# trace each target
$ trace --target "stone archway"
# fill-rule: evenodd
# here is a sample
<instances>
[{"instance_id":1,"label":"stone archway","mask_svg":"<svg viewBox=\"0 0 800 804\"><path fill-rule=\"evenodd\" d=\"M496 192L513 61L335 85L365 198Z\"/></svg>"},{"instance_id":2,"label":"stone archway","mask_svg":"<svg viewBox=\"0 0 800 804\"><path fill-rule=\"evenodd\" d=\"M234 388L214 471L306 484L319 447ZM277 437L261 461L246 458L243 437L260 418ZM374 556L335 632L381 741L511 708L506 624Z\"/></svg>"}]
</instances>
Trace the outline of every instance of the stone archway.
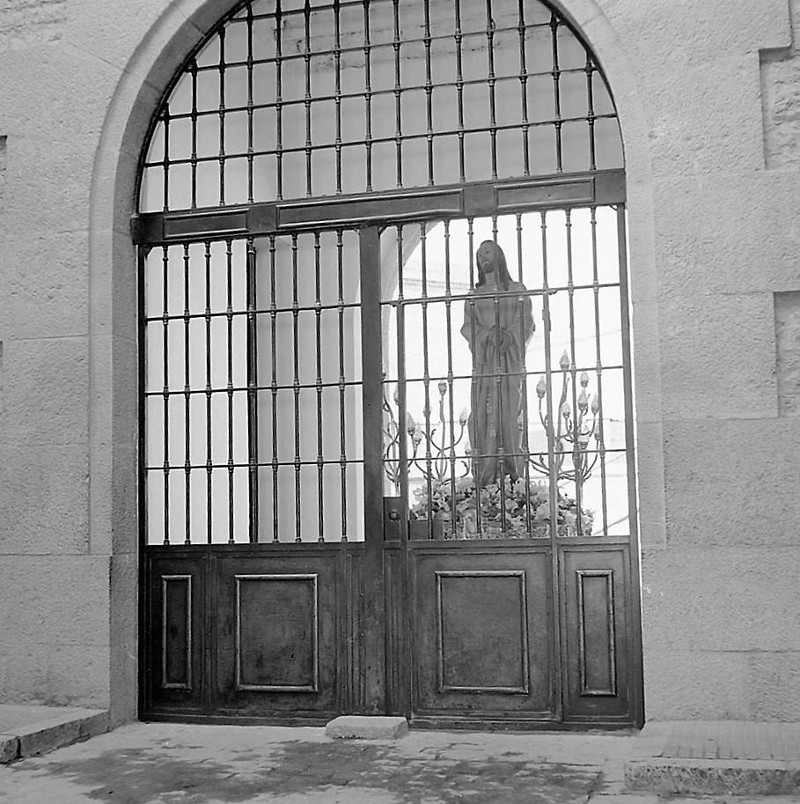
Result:
<instances>
[{"instance_id":1,"label":"stone archway","mask_svg":"<svg viewBox=\"0 0 800 804\"><path fill-rule=\"evenodd\" d=\"M134 207L138 158L154 108L188 52L235 2L182 0L172 3L153 26L126 67L108 109L95 158L90 207L90 239L91 339L90 532L111 534L113 561L111 592L111 715L117 722L136 716L136 680L138 511L134 490L137 485L137 414L135 402L137 381L136 316L137 295L135 261L128 226ZM646 128L633 72L611 23L593 0L554 3L581 32L603 66L615 96L625 146L630 202L633 326L636 336L636 390L639 400L659 399L659 363L656 342L644 328L657 329L651 235L650 172ZM663 468L659 412L639 410L639 453L648 455L648 472L641 491L642 542L645 546L663 542Z\"/></svg>"}]
</instances>

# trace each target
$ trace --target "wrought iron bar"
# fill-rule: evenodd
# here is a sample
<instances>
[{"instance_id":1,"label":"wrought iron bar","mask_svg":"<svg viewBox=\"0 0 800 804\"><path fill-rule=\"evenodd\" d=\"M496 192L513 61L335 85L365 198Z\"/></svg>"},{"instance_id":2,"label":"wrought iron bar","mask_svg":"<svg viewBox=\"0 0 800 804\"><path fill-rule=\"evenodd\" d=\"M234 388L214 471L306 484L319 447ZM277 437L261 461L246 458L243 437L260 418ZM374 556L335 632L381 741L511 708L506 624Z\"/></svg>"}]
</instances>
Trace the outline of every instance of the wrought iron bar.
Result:
<instances>
[{"instance_id":1,"label":"wrought iron bar","mask_svg":"<svg viewBox=\"0 0 800 804\"><path fill-rule=\"evenodd\" d=\"M372 162L373 151L372 122L372 101L371 66L370 21L369 11L370 7L370 0L363 0L364 26L364 43L363 48L364 52L365 108L365 139L366 161L366 191L370 192L372 188L373 167Z\"/></svg>"},{"instance_id":2,"label":"wrought iron bar","mask_svg":"<svg viewBox=\"0 0 800 804\"><path fill-rule=\"evenodd\" d=\"M447 372L446 389L448 394L449 440L450 490L451 507L450 511L452 534L455 538L457 514L456 509L456 462L455 451L456 443L454 426L453 389L453 355L452 332L452 302L450 298L451 290L451 261L450 238L450 222L446 220L444 226L445 298L445 314L447 338L446 342L447 356ZM440 383L439 389L441 396L442 388ZM462 437L464 427L462 423ZM443 437L442 444L445 446ZM440 414L440 419L444 418Z\"/></svg>"},{"instance_id":3,"label":"wrought iron bar","mask_svg":"<svg viewBox=\"0 0 800 804\"><path fill-rule=\"evenodd\" d=\"M425 58L426 132L427 148L427 163L428 185L432 187L435 183L434 175L434 134L432 101L433 89L431 58L431 44L430 5L427 1L423 4L424 24L424 38L423 38Z\"/></svg>"},{"instance_id":4,"label":"wrought iron bar","mask_svg":"<svg viewBox=\"0 0 800 804\"><path fill-rule=\"evenodd\" d=\"M276 88L275 93L276 127L275 147L276 163L276 199L283 200L283 137L282 133L283 127L282 70L283 61L282 44L283 24L282 17L281 0L275 0L275 74Z\"/></svg>"},{"instance_id":5,"label":"wrought iron bar","mask_svg":"<svg viewBox=\"0 0 800 804\"><path fill-rule=\"evenodd\" d=\"M529 436L528 385L528 374L527 369L521 380L522 402L522 448L523 456L527 458L530 454ZM530 460L523 460L524 468L525 496L525 528L527 533L532 533L531 509ZM516 221L516 236L518 271L518 282L524 286L523 275L523 236L522 213L517 212L515 217ZM519 299L520 342L525 344L526 340L524 308L525 310L525 297L521 293ZM531 309L531 320L533 321L533 313ZM522 14L522 6L519 13Z\"/></svg>"},{"instance_id":6,"label":"wrought iron bar","mask_svg":"<svg viewBox=\"0 0 800 804\"><path fill-rule=\"evenodd\" d=\"M190 462L191 438L190 415L190 330L189 309L190 305L189 284L190 261L189 244L184 244L183 254L184 274L184 426L184 443L185 521L185 531L184 544L191 544L191 525Z\"/></svg>"},{"instance_id":7,"label":"wrought iron bar","mask_svg":"<svg viewBox=\"0 0 800 804\"><path fill-rule=\"evenodd\" d=\"M257 319L254 311L257 297L257 255L253 238L248 238L247 243L247 305L248 309L247 354L248 442L249 540L253 544L259 541L259 488L258 457L259 435L258 374L258 336Z\"/></svg>"},{"instance_id":8,"label":"wrought iron bar","mask_svg":"<svg viewBox=\"0 0 800 804\"><path fill-rule=\"evenodd\" d=\"M299 363L299 327L298 282L298 235L294 233L291 240L292 264L292 336L293 356L292 360L293 374L294 420L295 513L295 542L302 542L301 497L301 453L300 430L301 425L300 410Z\"/></svg>"},{"instance_id":9,"label":"wrought iron bar","mask_svg":"<svg viewBox=\"0 0 800 804\"><path fill-rule=\"evenodd\" d=\"M605 420L603 409L603 370L600 340L600 290L597 239L597 224L596 207L590 207L590 221L594 308L596 355L596 372L598 407L598 426L601 487L602 535L607 535L609 526L608 517L607 475L604 424Z\"/></svg>"},{"instance_id":10,"label":"wrought iron bar","mask_svg":"<svg viewBox=\"0 0 800 804\"><path fill-rule=\"evenodd\" d=\"M490 124L489 128L491 167L491 179L497 179L497 168L497 122L496 105L494 47L495 25L492 13L492 0L486 0L486 28L487 48L488 70L487 81L489 100Z\"/></svg>"},{"instance_id":11,"label":"wrought iron bar","mask_svg":"<svg viewBox=\"0 0 800 804\"><path fill-rule=\"evenodd\" d=\"M589 53L587 50L585 67L586 75L587 109L587 118L589 130L589 169L593 171L597 169L596 148L596 137L595 126L596 118L594 106L594 98L593 77L596 70Z\"/></svg>"},{"instance_id":12,"label":"wrought iron bar","mask_svg":"<svg viewBox=\"0 0 800 804\"><path fill-rule=\"evenodd\" d=\"M583 417L588 409L589 405L584 384L580 381L583 389L579 398L577 389L578 377L575 366L576 358L575 323L572 240L572 229L571 210L565 210L565 217L568 293L569 344L571 359L570 369L572 408L575 424L575 435L572 441L572 457L575 480L575 496L577 511L577 535L583 535L582 509L583 493L583 463L584 456L581 449L582 429Z\"/></svg>"},{"instance_id":13,"label":"wrought iron bar","mask_svg":"<svg viewBox=\"0 0 800 804\"><path fill-rule=\"evenodd\" d=\"M422 222L419 226L419 238L421 257L421 302L422 328L423 366L424 409L425 433L431 433L431 427L429 353L428 346L428 316L427 289L427 237L426 224ZM429 500L432 494L432 475L431 471L432 459L430 439L426 438L425 443L426 489ZM428 517L428 537L433 539L432 526L432 518Z\"/></svg>"},{"instance_id":14,"label":"wrought iron bar","mask_svg":"<svg viewBox=\"0 0 800 804\"><path fill-rule=\"evenodd\" d=\"M191 181L191 209L197 209L197 164L198 160L197 145L197 126L198 116L197 79L198 69L196 59L193 59L190 66L192 89L191 129L191 155L190 159Z\"/></svg>"},{"instance_id":15,"label":"wrought iron bar","mask_svg":"<svg viewBox=\"0 0 800 804\"><path fill-rule=\"evenodd\" d=\"M207 502L206 511L207 543L212 543L212 491L213 487L212 478L212 413L211 330L211 243L206 241L204 245L205 291L205 331L206 377L205 391L206 399L206 492Z\"/></svg>"},{"instance_id":16,"label":"wrought iron bar","mask_svg":"<svg viewBox=\"0 0 800 804\"><path fill-rule=\"evenodd\" d=\"M273 542L278 543L280 539L279 516L279 479L277 401L278 394L277 371L277 335L276 264L276 238L273 234L269 239L270 247L270 299L271 313L270 317L271 371L271 402L272 424L272 496L273 518Z\"/></svg>"},{"instance_id":17,"label":"wrought iron bar","mask_svg":"<svg viewBox=\"0 0 800 804\"><path fill-rule=\"evenodd\" d=\"M225 145L225 118L226 114L225 101L225 74L227 66L225 60L225 39L226 29L223 25L219 30L220 49L219 70L219 153L219 206L225 206L225 164L226 160Z\"/></svg>"},{"instance_id":18,"label":"wrought iron bar","mask_svg":"<svg viewBox=\"0 0 800 804\"><path fill-rule=\"evenodd\" d=\"M312 152L313 148L312 131L312 119L311 108L312 104L311 85L311 38L310 29L311 7L309 0L305 0L303 8L304 24L304 50L303 54L304 68L304 100L303 98L305 117L305 173L306 197L312 197Z\"/></svg>"},{"instance_id":19,"label":"wrought iron bar","mask_svg":"<svg viewBox=\"0 0 800 804\"><path fill-rule=\"evenodd\" d=\"M525 40L526 36L525 13L525 0L518 0L519 59L520 67L519 75L521 94L521 124L523 164L523 176L530 176L530 157L529 136L530 124L528 112L528 78L526 48Z\"/></svg>"},{"instance_id":20,"label":"wrought iron bar","mask_svg":"<svg viewBox=\"0 0 800 804\"><path fill-rule=\"evenodd\" d=\"M253 8L251 2L247 7L247 59L246 63L247 75L247 176L248 191L247 195L248 203L253 203L254 198L254 74L253 27Z\"/></svg>"},{"instance_id":21,"label":"wrought iron bar","mask_svg":"<svg viewBox=\"0 0 800 804\"><path fill-rule=\"evenodd\" d=\"M393 39L394 63L394 87L393 91L395 103L395 134L396 172L396 187L403 188L403 170L402 147L403 138L401 96L402 87L401 76L401 50L399 8L400 0L393 0Z\"/></svg>"},{"instance_id":22,"label":"wrought iron bar","mask_svg":"<svg viewBox=\"0 0 800 804\"><path fill-rule=\"evenodd\" d=\"M343 230L338 229L336 233L337 237L337 269L338 311L339 388L340 468L341 496L342 534L341 542L348 542L347 481L346 415L346 379L344 344L344 275Z\"/></svg>"},{"instance_id":23,"label":"wrought iron bar","mask_svg":"<svg viewBox=\"0 0 800 804\"><path fill-rule=\"evenodd\" d=\"M162 250L163 288L163 386L162 390L164 415L163 424L164 451L163 456L164 505L164 545L170 545L170 504L169 423L169 343L167 314L169 309L169 249L165 246Z\"/></svg>"},{"instance_id":24,"label":"wrought iron bar","mask_svg":"<svg viewBox=\"0 0 800 804\"><path fill-rule=\"evenodd\" d=\"M234 438L233 415L233 311L232 307L233 249L232 239L226 241L226 278L227 304L226 308L227 318L227 417L228 443L228 540L231 544L235 542L234 521Z\"/></svg>"},{"instance_id":25,"label":"wrought iron bar","mask_svg":"<svg viewBox=\"0 0 800 804\"><path fill-rule=\"evenodd\" d=\"M559 62L558 31L559 25L558 16L553 12L550 20L552 53L552 74L554 86L555 124L556 146L556 171L560 173L563 169L563 152L562 129L563 123L561 107L561 91L560 87L561 73Z\"/></svg>"},{"instance_id":26,"label":"wrought iron bar","mask_svg":"<svg viewBox=\"0 0 800 804\"><path fill-rule=\"evenodd\" d=\"M334 41L335 45L334 53L335 90L333 99L335 106L335 165L336 181L335 188L336 194L341 194L342 190L342 120L341 103L342 99L341 84L341 37L340 0L334 0L333 6L334 16Z\"/></svg>"},{"instance_id":27,"label":"wrought iron bar","mask_svg":"<svg viewBox=\"0 0 800 804\"><path fill-rule=\"evenodd\" d=\"M459 181L463 184L466 180L465 133L464 99L463 54L462 50L463 42L463 37L461 23L461 0L454 0L455 30L454 35L456 50L456 81L457 103L457 126L456 130L459 144Z\"/></svg>"},{"instance_id":28,"label":"wrought iron bar","mask_svg":"<svg viewBox=\"0 0 800 804\"><path fill-rule=\"evenodd\" d=\"M317 424L317 438L318 524L319 533L318 541L325 542L324 529L325 524L324 509L324 482L323 471L324 467L323 418L322 346L321 327L321 253L320 232L314 232L314 258L316 311L315 320L316 374Z\"/></svg>"}]
</instances>

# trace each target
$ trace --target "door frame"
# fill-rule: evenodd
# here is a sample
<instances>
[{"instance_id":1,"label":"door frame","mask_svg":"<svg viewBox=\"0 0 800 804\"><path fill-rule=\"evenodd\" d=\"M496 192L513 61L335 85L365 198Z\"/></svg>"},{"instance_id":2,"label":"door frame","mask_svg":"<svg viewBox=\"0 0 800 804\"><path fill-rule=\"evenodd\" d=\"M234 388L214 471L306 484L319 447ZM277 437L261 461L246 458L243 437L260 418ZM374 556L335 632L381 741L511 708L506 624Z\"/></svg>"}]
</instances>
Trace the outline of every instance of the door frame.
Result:
<instances>
[{"instance_id":1,"label":"door frame","mask_svg":"<svg viewBox=\"0 0 800 804\"><path fill-rule=\"evenodd\" d=\"M364 432L381 433L382 416L382 343L373 333L381 331L380 229L384 225L437 219L480 217L520 211L541 211L593 205L625 204L625 181L622 169L587 173L476 183L429 189L261 204L201 211L180 211L139 214L132 219L133 238L142 255L148 248L220 239L252 237L328 229L359 228L360 247L363 415ZM358 613L363 655L363 689L347 696L351 706L368 714L412 715L412 699L414 611L408 601L413 582L409 569L411 547L405 529L405 514L392 498L384 499L381 440L364 439L364 522L363 569L362 607ZM634 508L625 573L629 616L626 626L631 651L632 709L635 726L643 722L638 530ZM148 548L142 533L142 634L148 634L153 610L152 559L170 548ZM142 710L151 717L152 652L148 646L142 652ZM204 593L205 606L214 595L214 555L198 546L194 551L209 553L202 560L209 583ZM566 614L557 599L554 608L556 647L565 645L557 625ZM198 671L213 674L213 659L209 659L206 640L201 640L204 658L198 665ZM555 548L552 557L554 579L560 579L560 559ZM577 724L562 723L560 716L544 725L570 728ZM357 607L351 597L345 609L355 616ZM626 413L633 417L633 403L629 395ZM628 338L628 319L623 320L623 337ZM187 718L209 719L199 711ZM622 269L627 270L626 255L621 252ZM179 568L170 571L176 580L183 571ZM434 718L429 725L441 725L443 720ZM175 719L165 712L154 716ZM140 457L143 478L144 450ZM359 553L354 544L348 552ZM526 720L524 727L536 725Z\"/></svg>"}]
</instances>

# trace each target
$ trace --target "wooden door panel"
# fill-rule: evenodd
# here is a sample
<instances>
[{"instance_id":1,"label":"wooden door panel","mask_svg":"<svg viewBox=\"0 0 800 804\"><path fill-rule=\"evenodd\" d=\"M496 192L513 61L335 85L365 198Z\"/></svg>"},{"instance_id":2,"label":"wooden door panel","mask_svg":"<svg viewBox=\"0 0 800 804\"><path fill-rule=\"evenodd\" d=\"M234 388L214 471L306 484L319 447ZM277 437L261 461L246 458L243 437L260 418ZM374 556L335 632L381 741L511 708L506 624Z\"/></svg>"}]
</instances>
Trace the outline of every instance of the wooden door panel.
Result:
<instances>
[{"instance_id":1,"label":"wooden door panel","mask_svg":"<svg viewBox=\"0 0 800 804\"><path fill-rule=\"evenodd\" d=\"M629 598L628 546L563 548L561 573L563 586L565 627L563 638L566 656L565 671L566 679L564 716L568 720L631 721L633 717L631 688L633 667L631 652Z\"/></svg>"},{"instance_id":2,"label":"wooden door panel","mask_svg":"<svg viewBox=\"0 0 800 804\"><path fill-rule=\"evenodd\" d=\"M147 580L147 622L149 634L145 663L145 700L142 708L172 711L201 712L204 704L203 665L205 638L202 612L206 589L206 569L204 555L196 550L179 556L163 551L148 554L146 565Z\"/></svg>"},{"instance_id":3,"label":"wooden door panel","mask_svg":"<svg viewBox=\"0 0 800 804\"><path fill-rule=\"evenodd\" d=\"M296 715L311 712L335 712L337 708L337 663L345 658L338 653L337 610L342 603L337 594L337 573L340 563L339 549L313 546L274 550L267 553L222 555L217 559L215 620L217 665L215 691L216 709L260 716L289 711Z\"/></svg>"},{"instance_id":4,"label":"wooden door panel","mask_svg":"<svg viewBox=\"0 0 800 804\"><path fill-rule=\"evenodd\" d=\"M498 549L497 543L487 546L459 544L415 544L410 551L413 597L414 712L415 716L435 715L493 719L498 717L551 719L555 714L552 666L553 638L551 624L550 554L546 548Z\"/></svg>"}]
</instances>

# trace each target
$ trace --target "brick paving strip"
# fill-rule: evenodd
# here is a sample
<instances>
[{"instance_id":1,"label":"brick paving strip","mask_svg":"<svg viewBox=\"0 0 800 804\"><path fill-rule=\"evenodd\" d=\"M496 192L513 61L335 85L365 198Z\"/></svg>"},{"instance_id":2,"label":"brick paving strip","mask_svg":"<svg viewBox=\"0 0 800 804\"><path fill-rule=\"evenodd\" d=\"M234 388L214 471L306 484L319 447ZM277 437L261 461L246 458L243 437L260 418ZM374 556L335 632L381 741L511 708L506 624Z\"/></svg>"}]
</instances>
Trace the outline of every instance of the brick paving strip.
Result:
<instances>
[{"instance_id":1,"label":"brick paving strip","mask_svg":"<svg viewBox=\"0 0 800 804\"><path fill-rule=\"evenodd\" d=\"M662 794L694 794L778 795L800 792L800 723L725 721L687 721L683 722L648 723L639 735L625 768L625 780L629 789L655 791Z\"/></svg>"}]
</instances>

